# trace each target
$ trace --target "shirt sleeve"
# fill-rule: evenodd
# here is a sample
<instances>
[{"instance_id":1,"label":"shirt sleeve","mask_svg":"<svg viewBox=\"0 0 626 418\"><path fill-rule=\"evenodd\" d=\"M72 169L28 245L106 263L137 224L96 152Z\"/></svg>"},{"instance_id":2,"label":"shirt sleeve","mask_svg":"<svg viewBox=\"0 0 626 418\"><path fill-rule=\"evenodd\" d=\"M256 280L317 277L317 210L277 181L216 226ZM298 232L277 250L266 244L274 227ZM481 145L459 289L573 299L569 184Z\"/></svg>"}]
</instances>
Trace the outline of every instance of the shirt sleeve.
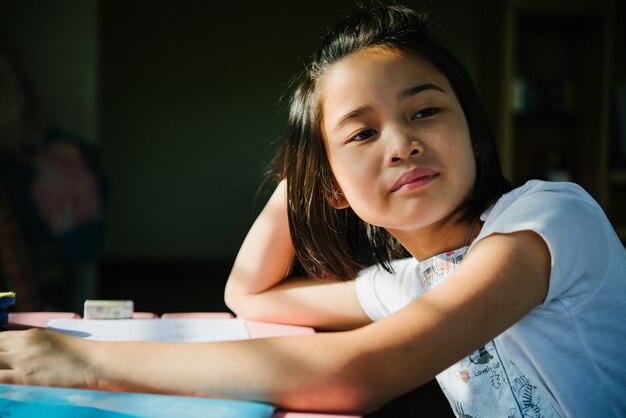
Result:
<instances>
[{"instance_id":1,"label":"shirt sleeve","mask_svg":"<svg viewBox=\"0 0 626 418\"><path fill-rule=\"evenodd\" d=\"M416 272L417 262L414 258L397 259L391 262L394 273L390 273L377 264L360 272L356 280L356 286L357 296L361 305L368 317L374 321L384 318L399 310L414 300L422 293L418 285Z\"/></svg>"},{"instance_id":2,"label":"shirt sleeve","mask_svg":"<svg viewBox=\"0 0 626 418\"><path fill-rule=\"evenodd\" d=\"M532 181L504 196L492 209L486 218L483 228L474 244L483 238L495 233L510 233L527 230L536 232L545 242L549 250L551 258L550 284L544 305L558 299L562 303L571 308L578 304L597 287L604 278L609 256L609 247L606 230L608 221L601 208L581 187L571 183L556 183L537 181Z\"/></svg>"}]
</instances>

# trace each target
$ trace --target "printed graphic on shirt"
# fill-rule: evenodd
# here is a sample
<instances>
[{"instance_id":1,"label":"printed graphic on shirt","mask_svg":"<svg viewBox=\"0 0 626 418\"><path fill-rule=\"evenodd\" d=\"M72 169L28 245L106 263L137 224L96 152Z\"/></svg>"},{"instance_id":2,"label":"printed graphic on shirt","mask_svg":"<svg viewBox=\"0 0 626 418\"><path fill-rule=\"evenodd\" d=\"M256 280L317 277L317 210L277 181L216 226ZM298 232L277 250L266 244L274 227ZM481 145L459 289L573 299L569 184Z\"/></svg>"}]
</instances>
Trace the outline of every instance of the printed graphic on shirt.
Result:
<instances>
[{"instance_id":1,"label":"printed graphic on shirt","mask_svg":"<svg viewBox=\"0 0 626 418\"><path fill-rule=\"evenodd\" d=\"M522 416L537 417L541 417L541 409L536 391L536 386L531 386L524 375L519 378L515 379L514 387L517 389L517 397L520 402Z\"/></svg>"},{"instance_id":2,"label":"printed graphic on shirt","mask_svg":"<svg viewBox=\"0 0 626 418\"><path fill-rule=\"evenodd\" d=\"M505 351L493 340L467 357L438 375L437 378L446 396L453 407L457 417L479 417L506 416L510 418L546 418L559 416L542 389L533 384L516 366Z\"/></svg>"},{"instance_id":3,"label":"printed graphic on shirt","mask_svg":"<svg viewBox=\"0 0 626 418\"><path fill-rule=\"evenodd\" d=\"M418 276L422 287L425 291L429 290L447 278L461 262L469 247L465 247L458 250L448 252L431 258L419 263L418 268Z\"/></svg>"},{"instance_id":4,"label":"printed graphic on shirt","mask_svg":"<svg viewBox=\"0 0 626 418\"><path fill-rule=\"evenodd\" d=\"M530 381L527 377L516 365L502 344L498 344L496 338L438 375L437 380L458 418L477 418L496 417L519 418L551 418L560 416L553 406L553 401L546 389ZM439 255L420 263L417 269L418 280L425 291L429 290L446 279L461 262L469 247L464 248Z\"/></svg>"},{"instance_id":5,"label":"printed graphic on shirt","mask_svg":"<svg viewBox=\"0 0 626 418\"><path fill-rule=\"evenodd\" d=\"M470 356L470 360L475 364L485 364L489 362L494 357L486 350L485 345L478 350Z\"/></svg>"}]
</instances>

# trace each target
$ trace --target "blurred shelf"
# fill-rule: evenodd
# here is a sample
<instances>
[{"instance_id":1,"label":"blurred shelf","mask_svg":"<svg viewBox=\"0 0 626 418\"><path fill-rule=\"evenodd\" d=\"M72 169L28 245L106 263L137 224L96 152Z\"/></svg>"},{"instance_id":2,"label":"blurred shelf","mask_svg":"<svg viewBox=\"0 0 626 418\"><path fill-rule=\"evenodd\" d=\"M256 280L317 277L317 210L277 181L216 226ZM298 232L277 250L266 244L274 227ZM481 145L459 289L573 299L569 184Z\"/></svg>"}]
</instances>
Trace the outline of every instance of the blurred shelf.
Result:
<instances>
[{"instance_id":1,"label":"blurred shelf","mask_svg":"<svg viewBox=\"0 0 626 418\"><path fill-rule=\"evenodd\" d=\"M517 184L533 178L544 178L556 168L567 171L571 179L587 190L609 214L618 214L610 219L621 226L622 199L611 189L626 184L626 170L612 170L609 150L613 148L609 122L613 57L614 21L612 0L482 0L482 8L490 11L485 19L481 39L494 40L494 29L498 35L494 48L498 49L497 55L490 50L481 55L482 81L489 113L496 119L495 129L503 170L506 176Z\"/></svg>"}]
</instances>

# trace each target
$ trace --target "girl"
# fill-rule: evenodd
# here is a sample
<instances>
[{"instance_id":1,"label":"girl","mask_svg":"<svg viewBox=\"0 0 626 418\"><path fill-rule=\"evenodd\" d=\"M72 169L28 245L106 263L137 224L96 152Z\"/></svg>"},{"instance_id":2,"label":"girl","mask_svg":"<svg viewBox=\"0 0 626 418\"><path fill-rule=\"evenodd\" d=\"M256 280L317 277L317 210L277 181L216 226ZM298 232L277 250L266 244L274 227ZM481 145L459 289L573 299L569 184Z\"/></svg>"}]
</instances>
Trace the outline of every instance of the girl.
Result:
<instances>
[{"instance_id":1,"label":"girl","mask_svg":"<svg viewBox=\"0 0 626 418\"><path fill-rule=\"evenodd\" d=\"M283 178L243 244L226 287L226 301L240 316L308 325L344 331L305 336L206 344L112 343L86 341L43 330L0 334L0 382L175 393L268 401L289 409L368 411L436 376L457 416L615 416L626 415L626 373L621 365L626 361L626 335L620 322L626 315L626 253L599 206L577 185L534 181L512 191L502 177L489 129L468 76L456 60L429 36L425 19L409 9L394 5L352 15L327 36L295 92L282 160ZM360 271L363 231L378 265ZM290 277L294 254L303 271L317 279ZM412 256L401 260L401 246Z\"/></svg>"}]
</instances>

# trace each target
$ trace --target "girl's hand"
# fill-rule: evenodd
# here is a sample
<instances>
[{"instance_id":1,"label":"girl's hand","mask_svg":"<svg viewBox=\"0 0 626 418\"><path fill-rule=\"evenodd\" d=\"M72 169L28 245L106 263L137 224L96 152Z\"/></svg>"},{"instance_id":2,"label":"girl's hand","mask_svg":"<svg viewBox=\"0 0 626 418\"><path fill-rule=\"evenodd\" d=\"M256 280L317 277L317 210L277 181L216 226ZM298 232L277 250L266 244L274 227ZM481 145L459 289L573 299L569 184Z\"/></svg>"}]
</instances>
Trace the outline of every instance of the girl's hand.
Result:
<instances>
[{"instance_id":1,"label":"girl's hand","mask_svg":"<svg viewBox=\"0 0 626 418\"><path fill-rule=\"evenodd\" d=\"M95 369L89 365L83 353L86 346L94 343L63 334L41 329L31 329L26 331L6 331L0 333L0 383L5 383L46 386L80 387L84 388L97 386Z\"/></svg>"}]
</instances>

